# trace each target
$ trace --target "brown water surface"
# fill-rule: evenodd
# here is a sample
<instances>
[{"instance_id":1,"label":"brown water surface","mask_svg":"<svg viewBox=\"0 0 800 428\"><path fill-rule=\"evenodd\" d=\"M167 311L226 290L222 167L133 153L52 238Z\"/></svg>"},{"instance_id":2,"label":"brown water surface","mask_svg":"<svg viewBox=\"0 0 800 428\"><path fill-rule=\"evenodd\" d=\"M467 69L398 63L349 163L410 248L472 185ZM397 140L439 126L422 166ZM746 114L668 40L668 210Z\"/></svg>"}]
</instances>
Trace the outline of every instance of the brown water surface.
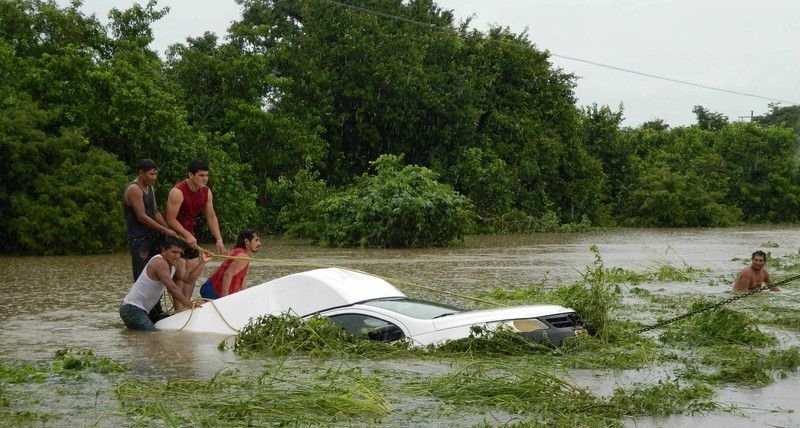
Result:
<instances>
[{"instance_id":1,"label":"brown water surface","mask_svg":"<svg viewBox=\"0 0 800 428\"><path fill-rule=\"evenodd\" d=\"M800 228L775 226L726 229L618 229L587 233L470 237L464 245L452 248L404 250L322 248L295 241L267 238L258 257L319 265L343 266L466 295L475 295L478 291L498 287L510 289L525 286L546 276L550 283L573 281L595 258L587 249L594 243L599 247L605 266L640 271L666 263L711 270L713 274L732 278L743 266L742 260L761 247L776 256L796 253L800 237ZM125 330L116 312L131 283L130 259L126 252L93 256L49 257L0 257L0 286L5 298L0 301L0 350L5 360L48 361L56 350L68 347L94 350L96 354L131 363L136 374L160 376L206 377L229 365L258 365L216 348L221 336L179 332L136 333ZM718 391L719 402L739 403L753 409L740 416L725 413L669 419L670 426L800 426L800 403L794 395L800 386L800 377L796 374L759 390L731 387ZM616 373L576 372L574 380L600 394L609 394L612 388L669 376L657 369ZM262 261L252 263L248 283L255 284L309 268ZM667 293L700 293L725 297L728 285L699 284L664 284ZM398 286L410 296L470 307L473 303L408 285ZM661 425L665 422L638 421L631 426ZM798 285L784 289L785 296L797 295ZM201 277L201 282L219 262L214 262ZM796 413L774 412L774 408L792 410ZM795 336L785 335L787 340L798 342Z\"/></svg>"}]
</instances>

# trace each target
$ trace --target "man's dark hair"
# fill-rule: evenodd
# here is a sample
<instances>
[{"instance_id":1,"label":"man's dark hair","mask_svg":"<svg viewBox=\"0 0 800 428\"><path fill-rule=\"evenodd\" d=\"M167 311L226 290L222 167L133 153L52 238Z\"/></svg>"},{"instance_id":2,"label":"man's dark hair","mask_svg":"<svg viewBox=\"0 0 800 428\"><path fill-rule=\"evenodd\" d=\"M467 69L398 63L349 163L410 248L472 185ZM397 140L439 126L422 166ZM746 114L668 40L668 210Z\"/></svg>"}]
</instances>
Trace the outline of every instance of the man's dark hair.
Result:
<instances>
[{"instance_id":1,"label":"man's dark hair","mask_svg":"<svg viewBox=\"0 0 800 428\"><path fill-rule=\"evenodd\" d=\"M756 250L758 251L753 252L751 258L751 260L758 256L761 256L764 260L765 261L767 260L767 256L765 252L760 250Z\"/></svg>"},{"instance_id":2,"label":"man's dark hair","mask_svg":"<svg viewBox=\"0 0 800 428\"><path fill-rule=\"evenodd\" d=\"M174 246L181 248L184 252L187 251L187 247L186 242L178 238L170 236L164 236L161 240L159 245L161 250L166 250Z\"/></svg>"},{"instance_id":3,"label":"man's dark hair","mask_svg":"<svg viewBox=\"0 0 800 428\"><path fill-rule=\"evenodd\" d=\"M243 229L239 234L234 248L245 248L245 240L252 240L257 234L256 230L250 229Z\"/></svg>"},{"instance_id":4,"label":"man's dark hair","mask_svg":"<svg viewBox=\"0 0 800 428\"><path fill-rule=\"evenodd\" d=\"M207 162L199 159L196 159L191 161L187 169L188 173L195 174L199 171L210 171Z\"/></svg>"},{"instance_id":5,"label":"man's dark hair","mask_svg":"<svg viewBox=\"0 0 800 428\"><path fill-rule=\"evenodd\" d=\"M145 158L146 159L141 159L138 164L138 171L143 172L147 172L151 170L156 169L156 164L153 160Z\"/></svg>"}]
</instances>

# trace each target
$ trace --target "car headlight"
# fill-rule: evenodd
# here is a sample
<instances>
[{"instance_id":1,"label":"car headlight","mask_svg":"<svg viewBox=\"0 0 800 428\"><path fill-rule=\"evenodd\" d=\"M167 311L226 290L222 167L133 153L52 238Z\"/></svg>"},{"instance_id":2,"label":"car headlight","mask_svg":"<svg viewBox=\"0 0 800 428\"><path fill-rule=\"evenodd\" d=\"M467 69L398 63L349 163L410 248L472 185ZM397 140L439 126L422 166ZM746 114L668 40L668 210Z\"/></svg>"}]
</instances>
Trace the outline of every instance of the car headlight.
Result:
<instances>
[{"instance_id":1,"label":"car headlight","mask_svg":"<svg viewBox=\"0 0 800 428\"><path fill-rule=\"evenodd\" d=\"M511 325L516 331L521 332L529 332L548 329L547 325L537 319L531 318L533 319L520 319L511 321Z\"/></svg>"}]
</instances>

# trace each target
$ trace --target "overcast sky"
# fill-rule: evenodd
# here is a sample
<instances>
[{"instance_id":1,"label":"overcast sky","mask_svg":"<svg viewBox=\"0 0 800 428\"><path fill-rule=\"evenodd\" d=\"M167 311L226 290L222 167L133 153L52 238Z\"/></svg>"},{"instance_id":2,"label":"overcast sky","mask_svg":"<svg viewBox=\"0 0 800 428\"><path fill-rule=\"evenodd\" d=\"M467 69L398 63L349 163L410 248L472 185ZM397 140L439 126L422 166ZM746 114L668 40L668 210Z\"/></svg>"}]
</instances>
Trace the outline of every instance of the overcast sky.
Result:
<instances>
[{"instance_id":1,"label":"overcast sky","mask_svg":"<svg viewBox=\"0 0 800 428\"><path fill-rule=\"evenodd\" d=\"M625 72L564 58L568 57L681 81L800 104L800 0L765 0L760 2L733 0L437 0L441 7L454 10L457 19L473 17L473 27L485 31L491 24L509 27L515 34L527 29L529 38L539 49L551 51L553 65L578 76L575 92L580 106L596 103L614 108L624 104L625 126L636 126L645 121L659 118L674 126L694 123L693 106L702 105L736 120L753 112L757 115L766 112L769 100L706 89ZM211 31L223 36L230 23L239 18L239 6L232 0L160 0L158 6L170 6L170 13L153 26L156 39L153 48L162 53L171 44ZM123 9L133 4L133 0L84 0L83 11L95 14L105 22L107 11L113 7Z\"/></svg>"}]
</instances>

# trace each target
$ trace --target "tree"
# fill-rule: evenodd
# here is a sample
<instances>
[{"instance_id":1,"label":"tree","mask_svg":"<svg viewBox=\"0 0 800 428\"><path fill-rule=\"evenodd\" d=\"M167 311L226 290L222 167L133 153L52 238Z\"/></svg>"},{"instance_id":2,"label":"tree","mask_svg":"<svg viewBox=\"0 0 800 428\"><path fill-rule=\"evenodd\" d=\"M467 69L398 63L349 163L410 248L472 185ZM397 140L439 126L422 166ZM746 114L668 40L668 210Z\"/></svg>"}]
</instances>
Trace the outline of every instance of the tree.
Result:
<instances>
[{"instance_id":1,"label":"tree","mask_svg":"<svg viewBox=\"0 0 800 428\"><path fill-rule=\"evenodd\" d=\"M339 193L334 194L319 202L310 217L316 219L316 229L304 227L304 231L313 231L311 236L329 245L338 246L382 247L410 247L443 246L461 239L471 230L474 212L468 199L454 191L451 187L436 181L436 174L426 168L413 165L401 166L402 157L383 155L374 161L375 175L362 175L353 186Z\"/></svg>"},{"instance_id":2,"label":"tree","mask_svg":"<svg viewBox=\"0 0 800 428\"><path fill-rule=\"evenodd\" d=\"M701 129L709 131L717 131L729 124L728 117L720 113L713 112L699 105L698 105L693 108L693 113L695 113L697 120L697 124Z\"/></svg>"}]
</instances>

